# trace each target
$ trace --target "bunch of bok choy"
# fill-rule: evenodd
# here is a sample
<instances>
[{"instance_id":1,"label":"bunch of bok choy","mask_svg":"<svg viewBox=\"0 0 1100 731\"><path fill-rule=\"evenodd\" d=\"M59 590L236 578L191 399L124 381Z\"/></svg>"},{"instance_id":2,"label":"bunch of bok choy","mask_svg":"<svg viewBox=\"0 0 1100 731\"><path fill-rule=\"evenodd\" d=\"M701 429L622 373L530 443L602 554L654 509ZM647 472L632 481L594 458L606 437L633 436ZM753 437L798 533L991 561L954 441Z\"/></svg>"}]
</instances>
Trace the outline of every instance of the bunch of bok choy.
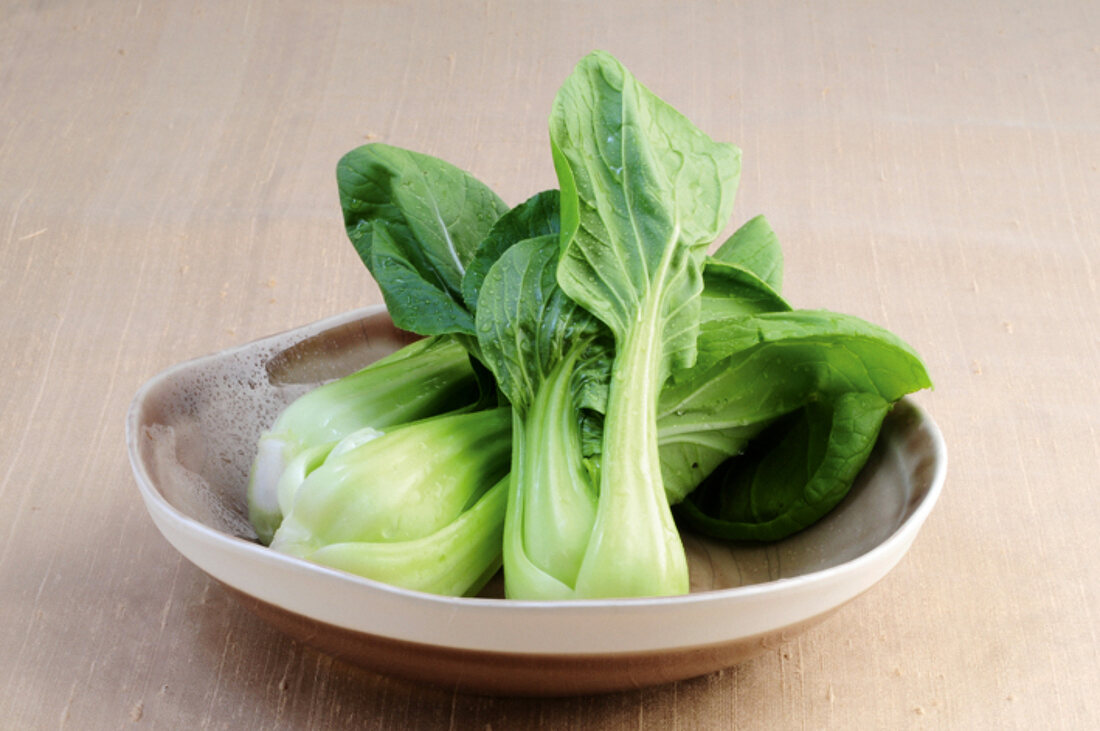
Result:
<instances>
[{"instance_id":1,"label":"bunch of bok choy","mask_svg":"<svg viewBox=\"0 0 1100 731\"><path fill-rule=\"evenodd\" d=\"M551 154L559 185L509 209L485 184L437 158L376 143L354 149L338 163L338 186L349 238L380 287L394 324L426 338L294 402L260 441L249 492L252 520L261 539L275 550L409 589L456 595L476 593L503 564L506 595L520 600L682 595L690 585L680 528L734 540L777 540L815 523L844 497L869 455L892 403L931 384L917 353L890 332L852 316L792 308L781 296L783 257L769 222L758 215L714 248L730 217L740 173L740 150L714 141L643 86L613 56L597 51L581 61L557 94L550 117Z\"/></svg>"}]
</instances>

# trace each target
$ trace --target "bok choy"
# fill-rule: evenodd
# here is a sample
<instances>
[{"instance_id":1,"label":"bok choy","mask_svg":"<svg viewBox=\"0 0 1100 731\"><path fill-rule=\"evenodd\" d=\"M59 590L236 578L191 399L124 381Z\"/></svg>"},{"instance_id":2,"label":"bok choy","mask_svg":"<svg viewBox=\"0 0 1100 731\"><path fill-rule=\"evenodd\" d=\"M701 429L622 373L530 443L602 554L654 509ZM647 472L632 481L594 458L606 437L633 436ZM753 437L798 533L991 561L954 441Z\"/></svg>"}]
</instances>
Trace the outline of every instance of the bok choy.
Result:
<instances>
[{"instance_id":1,"label":"bok choy","mask_svg":"<svg viewBox=\"0 0 1100 731\"><path fill-rule=\"evenodd\" d=\"M476 593L501 565L507 597L542 601L687 593L690 574L680 530L733 540L778 540L813 524L842 500L871 453L885 415L900 397L932 385L917 354L894 334L852 316L793 308L782 296L783 257L776 234L763 216L751 218L720 244L740 178L741 152L712 139L642 85L613 56L598 51L582 59L556 95L549 120L551 158L559 184L510 209L487 186L444 160L378 143L349 151L336 168L347 234L379 286L395 324L426 339L298 399L260 441L249 493L250 514L261 540L280 552L409 589L458 595Z\"/></svg>"}]
</instances>

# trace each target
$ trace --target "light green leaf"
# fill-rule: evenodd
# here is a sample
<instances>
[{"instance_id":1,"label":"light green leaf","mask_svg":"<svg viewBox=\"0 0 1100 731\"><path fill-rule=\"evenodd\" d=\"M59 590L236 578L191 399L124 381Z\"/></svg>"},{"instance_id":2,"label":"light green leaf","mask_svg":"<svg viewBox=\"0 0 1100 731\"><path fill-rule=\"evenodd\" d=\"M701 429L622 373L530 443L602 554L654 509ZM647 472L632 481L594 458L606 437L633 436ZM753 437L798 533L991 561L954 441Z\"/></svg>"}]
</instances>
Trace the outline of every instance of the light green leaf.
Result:
<instances>
[{"instance_id":1,"label":"light green leaf","mask_svg":"<svg viewBox=\"0 0 1100 731\"><path fill-rule=\"evenodd\" d=\"M758 215L744 224L727 239L713 255L715 259L742 267L753 273L777 293L781 292L783 273L783 255L776 235L763 215Z\"/></svg>"},{"instance_id":2,"label":"light green leaf","mask_svg":"<svg viewBox=\"0 0 1100 731\"><path fill-rule=\"evenodd\" d=\"M727 403L727 392L701 389L700 376L712 362L711 353L717 346L719 358L728 354L722 343L711 343L708 334L707 324L732 321L767 312L789 311L790 307L771 287L750 271L740 266L711 258L705 263L701 313L702 333L698 343L700 354L695 368L680 370L662 392L659 405L658 425L662 479L670 504L677 503L714 469L731 455L737 453L768 422L764 421L744 421L731 426L707 413L702 404L719 405ZM688 387L678 387L681 381L689 381ZM685 398L685 393L694 393L694 398ZM760 419L772 418L765 414Z\"/></svg>"},{"instance_id":3,"label":"light green leaf","mask_svg":"<svg viewBox=\"0 0 1100 731\"><path fill-rule=\"evenodd\" d=\"M871 393L890 403L932 384L916 352L892 333L856 317L821 311L790 311L731 318L721 327L704 327L697 367L681 374L662 393L659 418L661 447L669 500L677 502L724 459L738 453L769 422L815 401L830 402L850 392ZM728 351L723 358L711 358L724 348ZM704 347L710 338L714 348Z\"/></svg>"},{"instance_id":4,"label":"light green leaf","mask_svg":"<svg viewBox=\"0 0 1100 731\"><path fill-rule=\"evenodd\" d=\"M597 51L583 59L556 97L551 118L551 144L562 195L563 254L558 277L566 293L606 322L620 341L646 307L655 310L651 316L667 322L662 343L669 359L690 364L698 310L697 297L702 288L700 269L706 248L729 219L740 170L740 151L728 144L714 142L671 107L650 92L610 55Z\"/></svg>"},{"instance_id":5,"label":"light green leaf","mask_svg":"<svg viewBox=\"0 0 1100 731\"><path fill-rule=\"evenodd\" d=\"M557 280L567 294L603 321L614 334L615 354L605 416L596 524L576 582L577 596L644 596L687 592L687 562L662 487L656 424L657 398L670 370L693 363L698 333L704 252L728 219L740 170L740 153L734 146L716 143L644 87L612 56L598 51L584 58L556 95L550 122L552 152L561 190L562 251Z\"/></svg>"},{"instance_id":6,"label":"light green leaf","mask_svg":"<svg viewBox=\"0 0 1100 731\"><path fill-rule=\"evenodd\" d=\"M797 310L787 312L769 312L751 316L708 321L702 328L697 369L703 373L730 355L762 346L761 352L777 359L776 367L790 367L790 372L784 374L783 380L810 382L821 394L857 390L879 394L891 402L910 392L932 386L918 354L907 344L888 330L853 316L822 310Z\"/></svg>"}]
</instances>

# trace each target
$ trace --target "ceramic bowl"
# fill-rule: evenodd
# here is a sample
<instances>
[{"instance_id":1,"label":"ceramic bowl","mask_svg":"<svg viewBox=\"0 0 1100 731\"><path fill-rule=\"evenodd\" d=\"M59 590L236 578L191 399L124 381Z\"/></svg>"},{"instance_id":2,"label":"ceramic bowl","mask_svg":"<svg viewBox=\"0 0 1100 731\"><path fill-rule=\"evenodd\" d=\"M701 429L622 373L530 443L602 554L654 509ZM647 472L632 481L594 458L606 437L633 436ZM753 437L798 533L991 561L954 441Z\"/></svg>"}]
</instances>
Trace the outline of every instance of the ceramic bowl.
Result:
<instances>
[{"instance_id":1,"label":"ceramic bowl","mask_svg":"<svg viewBox=\"0 0 1100 731\"><path fill-rule=\"evenodd\" d=\"M693 592L681 597L563 602L514 601L500 598L499 580L476 598L441 597L396 588L276 553L257 543L247 519L245 488L257 438L288 402L321 382L347 374L413 339L395 328L382 307L355 311L173 367L150 380L137 393L127 418L127 444L136 480L149 513L166 539L184 556L223 585L254 613L303 643L374 671L469 692L504 695L566 695L615 691L684 679L722 669L778 646L870 588L898 564L942 491L947 453L935 422L906 399L889 414L873 455L846 499L822 521L795 536L771 545L723 544L685 535Z\"/></svg>"}]
</instances>

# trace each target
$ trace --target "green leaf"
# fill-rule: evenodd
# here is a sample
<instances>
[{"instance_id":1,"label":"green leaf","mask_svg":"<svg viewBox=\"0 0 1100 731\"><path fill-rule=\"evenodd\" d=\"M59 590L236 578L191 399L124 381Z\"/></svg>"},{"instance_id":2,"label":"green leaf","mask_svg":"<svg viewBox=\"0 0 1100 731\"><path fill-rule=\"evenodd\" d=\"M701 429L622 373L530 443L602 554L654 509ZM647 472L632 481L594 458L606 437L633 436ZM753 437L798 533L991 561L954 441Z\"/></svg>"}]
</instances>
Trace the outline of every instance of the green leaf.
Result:
<instances>
[{"instance_id":1,"label":"green leaf","mask_svg":"<svg viewBox=\"0 0 1100 731\"><path fill-rule=\"evenodd\" d=\"M369 144L345 154L337 166L337 176L346 229L355 248L376 279L396 325L421 334L473 333L473 320L462 299L461 284L466 269L492 225L508 208L490 189L465 172L437 158L381 144Z\"/></svg>"},{"instance_id":2,"label":"green leaf","mask_svg":"<svg viewBox=\"0 0 1100 731\"><path fill-rule=\"evenodd\" d=\"M734 317L723 324L716 321L700 335L700 356L695 368L681 373L662 393L659 417L662 466L666 473L666 490L672 503L683 497L727 457L738 454L767 423L814 401L830 402L850 392L870 393L890 403L932 384L916 352L892 333L856 317L821 311L791 311ZM725 349L725 357L714 357Z\"/></svg>"},{"instance_id":3,"label":"green leaf","mask_svg":"<svg viewBox=\"0 0 1100 731\"><path fill-rule=\"evenodd\" d=\"M610 55L598 51L584 58L558 93L551 116L551 145L562 194L563 254L558 277L564 291L607 323L620 341L647 305L669 325L663 341L666 358L687 364L691 363L705 246L712 242L729 218L740 171L740 151L732 145L714 142L671 107L650 92Z\"/></svg>"},{"instance_id":4,"label":"green leaf","mask_svg":"<svg viewBox=\"0 0 1100 731\"><path fill-rule=\"evenodd\" d=\"M774 289L751 271L740 266L711 258L707 260L704 272L704 289L701 296L700 327L705 330L712 323L720 324L742 317L770 312L790 311L791 307Z\"/></svg>"},{"instance_id":5,"label":"green leaf","mask_svg":"<svg viewBox=\"0 0 1100 731\"><path fill-rule=\"evenodd\" d=\"M906 394L932 385L924 366L916 352L907 344L888 330L853 316L822 310L797 310L786 312L769 312L751 316L708 321L702 328L697 366L698 372L704 372L731 355L751 351L775 360L775 367L789 369L780 380L796 383L805 383L819 393L837 393L856 390L879 394L889 401L894 401Z\"/></svg>"},{"instance_id":6,"label":"green leaf","mask_svg":"<svg viewBox=\"0 0 1100 731\"><path fill-rule=\"evenodd\" d=\"M598 51L584 58L557 94L550 121L551 145L561 193L562 253L557 276L563 291L606 324L615 337L615 356L605 418L596 524L576 583L577 596L638 596L684 593L688 590L687 561L662 488L656 420L658 394L670 371L693 363L698 332L705 250L728 220L740 169L740 152L731 145L716 143L644 87L612 56Z\"/></svg>"},{"instance_id":7,"label":"green leaf","mask_svg":"<svg viewBox=\"0 0 1100 731\"><path fill-rule=\"evenodd\" d=\"M705 286L701 298L700 333L696 343L696 360L689 369L683 369L673 375L676 380L687 377L683 374L699 374L736 351L755 344L753 337L757 327L756 321L748 318L767 313L791 312L789 304L761 279L743 267L711 258L707 261L704 273Z\"/></svg>"},{"instance_id":8,"label":"green leaf","mask_svg":"<svg viewBox=\"0 0 1100 731\"><path fill-rule=\"evenodd\" d=\"M832 401L812 402L767 430L745 455L732 459L712 475L679 506L678 514L687 526L706 535L727 540L779 540L813 524L833 508L846 494L871 453L890 403L875 394L859 392L843 393Z\"/></svg>"},{"instance_id":9,"label":"green leaf","mask_svg":"<svg viewBox=\"0 0 1100 731\"><path fill-rule=\"evenodd\" d=\"M462 283L462 295L469 311L476 312L480 289L486 275L491 267L509 247L521 241L551 234L556 234L560 231L559 194L557 190L548 190L537 194L504 214L496 221L478 248L466 271Z\"/></svg>"},{"instance_id":10,"label":"green leaf","mask_svg":"<svg viewBox=\"0 0 1100 731\"><path fill-rule=\"evenodd\" d=\"M776 235L763 215L758 215L744 224L727 239L713 255L715 259L740 266L752 272L777 293L781 292L783 273L783 255Z\"/></svg>"},{"instance_id":11,"label":"green leaf","mask_svg":"<svg viewBox=\"0 0 1100 731\"><path fill-rule=\"evenodd\" d=\"M507 249L491 267L481 288L483 295L477 316L479 343L485 362L495 374L500 388L515 408L524 414L549 373L565 358L570 349L584 349L602 330L600 322L561 291L556 278L558 258L557 235L551 234L523 241Z\"/></svg>"},{"instance_id":12,"label":"green leaf","mask_svg":"<svg viewBox=\"0 0 1100 731\"><path fill-rule=\"evenodd\" d=\"M474 334L474 316L455 298L454 294L442 281L425 278L425 272L431 271L422 261L417 243L404 238L395 241L384 223L379 222L373 227L372 245L369 255L370 269L381 289L391 318L399 328L426 335L451 334Z\"/></svg>"},{"instance_id":13,"label":"green leaf","mask_svg":"<svg viewBox=\"0 0 1100 731\"><path fill-rule=\"evenodd\" d=\"M750 271L740 266L711 258L706 262L700 321L703 326L698 344L700 359L695 368L680 370L662 392L659 403L658 422L661 469L665 492L670 504L676 504L729 456L738 452L766 424L767 414L760 414L758 420L739 422L731 426L724 420L715 421L704 405L726 404L728 394L724 391L709 391L701 387L700 376L713 361L711 351L719 347L718 357L729 355L722 343L712 344L707 324L726 322L768 312L789 311L790 307L770 286ZM686 388L679 384L688 381Z\"/></svg>"}]
</instances>

